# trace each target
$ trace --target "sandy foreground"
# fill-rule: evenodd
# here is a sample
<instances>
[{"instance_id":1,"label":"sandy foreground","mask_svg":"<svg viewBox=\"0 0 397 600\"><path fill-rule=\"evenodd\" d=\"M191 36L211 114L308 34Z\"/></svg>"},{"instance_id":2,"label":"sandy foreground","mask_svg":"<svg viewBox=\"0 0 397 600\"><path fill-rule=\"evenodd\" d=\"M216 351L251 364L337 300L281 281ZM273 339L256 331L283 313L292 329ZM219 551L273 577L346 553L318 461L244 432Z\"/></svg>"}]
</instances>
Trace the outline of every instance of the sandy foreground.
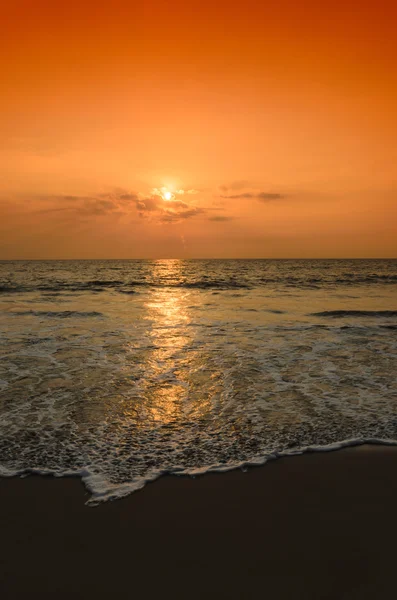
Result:
<instances>
[{"instance_id":1,"label":"sandy foreground","mask_svg":"<svg viewBox=\"0 0 397 600\"><path fill-rule=\"evenodd\" d=\"M37 477L0 479L0 596L3 600L33 598L228 598L309 599L364 599L379 600L397 597L397 447L362 446L329 453L315 453L280 459L244 473L240 471L206 475L199 478L164 477L125 499L90 508L84 505L88 496L80 480Z\"/></svg>"}]
</instances>

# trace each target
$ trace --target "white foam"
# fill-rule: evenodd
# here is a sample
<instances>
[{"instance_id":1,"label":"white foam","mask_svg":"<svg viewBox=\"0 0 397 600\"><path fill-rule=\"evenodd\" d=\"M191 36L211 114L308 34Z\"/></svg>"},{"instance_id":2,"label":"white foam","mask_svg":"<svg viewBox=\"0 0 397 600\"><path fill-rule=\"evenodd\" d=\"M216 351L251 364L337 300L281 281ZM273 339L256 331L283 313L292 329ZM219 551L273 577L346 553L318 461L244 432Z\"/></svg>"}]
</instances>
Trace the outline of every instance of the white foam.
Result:
<instances>
[{"instance_id":1,"label":"white foam","mask_svg":"<svg viewBox=\"0 0 397 600\"><path fill-rule=\"evenodd\" d=\"M0 464L0 477L8 478L17 477L26 477L31 475L46 476L52 476L56 478L71 477L81 478L82 482L91 495L86 504L93 507L104 502L121 499L143 488L149 483L153 482L164 475L184 476L197 477L212 473L223 473L240 469L245 472L250 468L262 466L269 462L280 458L301 455L312 452L332 452L346 448L367 445L397 446L397 440L375 438L359 439L349 439L325 445L313 445L274 453L261 457L256 457L249 460L226 464L212 464L207 466L192 468L177 467L169 470L154 470L148 473L143 477L121 484L113 484L106 480L101 474L93 472L88 469L57 471L46 469L31 468L13 471Z\"/></svg>"}]
</instances>

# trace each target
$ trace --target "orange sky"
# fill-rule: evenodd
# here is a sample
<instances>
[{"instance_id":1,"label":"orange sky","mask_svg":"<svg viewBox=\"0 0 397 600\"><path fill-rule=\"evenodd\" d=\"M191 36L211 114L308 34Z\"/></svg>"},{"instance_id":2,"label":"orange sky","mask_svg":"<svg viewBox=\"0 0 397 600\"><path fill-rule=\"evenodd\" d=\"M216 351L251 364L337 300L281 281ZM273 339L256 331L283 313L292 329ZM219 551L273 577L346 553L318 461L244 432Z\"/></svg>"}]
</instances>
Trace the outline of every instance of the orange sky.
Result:
<instances>
[{"instance_id":1,"label":"orange sky","mask_svg":"<svg viewBox=\"0 0 397 600\"><path fill-rule=\"evenodd\" d=\"M239 257L397 257L397 5L393 2L257 1L138 1L13 0L0 8L0 258Z\"/></svg>"}]
</instances>

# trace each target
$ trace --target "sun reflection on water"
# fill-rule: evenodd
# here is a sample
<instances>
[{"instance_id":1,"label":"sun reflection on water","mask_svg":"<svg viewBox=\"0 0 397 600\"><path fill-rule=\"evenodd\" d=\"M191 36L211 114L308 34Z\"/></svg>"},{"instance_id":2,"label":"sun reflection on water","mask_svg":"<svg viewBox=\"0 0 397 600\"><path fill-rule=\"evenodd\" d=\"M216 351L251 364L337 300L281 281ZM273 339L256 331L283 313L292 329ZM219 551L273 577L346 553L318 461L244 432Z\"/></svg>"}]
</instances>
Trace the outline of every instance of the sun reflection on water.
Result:
<instances>
[{"instance_id":1,"label":"sun reflection on water","mask_svg":"<svg viewBox=\"0 0 397 600\"><path fill-rule=\"evenodd\" d=\"M182 262L178 260L168 261L159 261L154 262L153 273L153 279L160 278L169 282L169 287L153 288L150 297L145 305L147 311L145 319L150 321L150 338L152 343L148 362L150 369L149 381L146 397L151 418L158 424L165 424L183 417L184 404L188 391L188 385L179 378L178 368L191 340L187 330L192 320L188 310L190 291L173 285L176 282L180 281L183 276Z\"/></svg>"}]
</instances>

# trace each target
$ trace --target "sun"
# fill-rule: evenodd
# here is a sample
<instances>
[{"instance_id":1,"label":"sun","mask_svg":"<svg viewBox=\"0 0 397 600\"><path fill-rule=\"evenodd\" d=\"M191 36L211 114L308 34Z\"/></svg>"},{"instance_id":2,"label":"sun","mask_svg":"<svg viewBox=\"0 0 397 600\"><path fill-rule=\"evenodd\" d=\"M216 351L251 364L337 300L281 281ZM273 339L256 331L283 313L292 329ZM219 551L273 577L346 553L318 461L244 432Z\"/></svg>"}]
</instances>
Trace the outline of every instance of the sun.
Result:
<instances>
[{"instance_id":1,"label":"sun","mask_svg":"<svg viewBox=\"0 0 397 600\"><path fill-rule=\"evenodd\" d=\"M165 191L163 194L163 196L164 200L169 201L172 199L172 193L169 191Z\"/></svg>"}]
</instances>

